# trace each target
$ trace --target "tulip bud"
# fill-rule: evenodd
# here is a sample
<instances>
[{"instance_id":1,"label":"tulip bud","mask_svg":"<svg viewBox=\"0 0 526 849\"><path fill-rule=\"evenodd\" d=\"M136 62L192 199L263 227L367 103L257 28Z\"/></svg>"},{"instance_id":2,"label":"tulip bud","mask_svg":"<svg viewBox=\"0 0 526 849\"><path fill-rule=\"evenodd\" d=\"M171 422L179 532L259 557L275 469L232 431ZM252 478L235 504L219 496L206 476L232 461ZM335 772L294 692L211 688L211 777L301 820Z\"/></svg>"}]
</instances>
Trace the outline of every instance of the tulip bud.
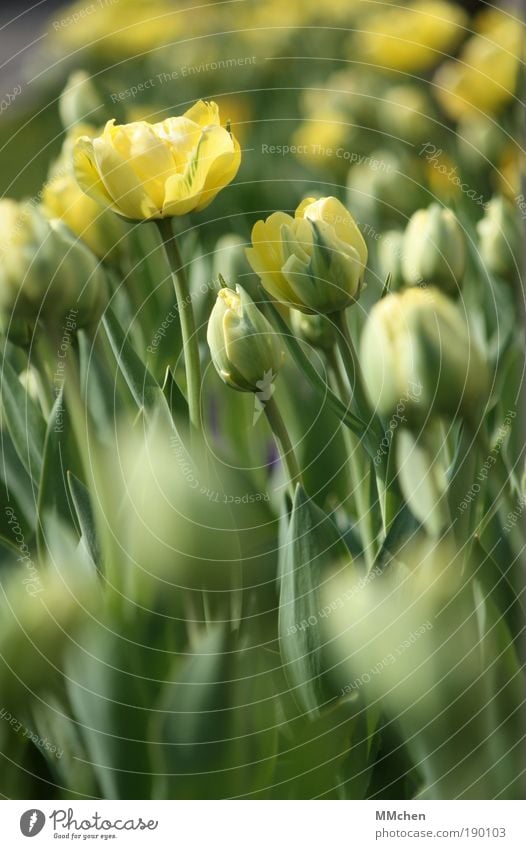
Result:
<instances>
[{"instance_id":1,"label":"tulip bud","mask_svg":"<svg viewBox=\"0 0 526 849\"><path fill-rule=\"evenodd\" d=\"M29 203L19 204L12 200L1 200L0 205L0 252L2 259L0 266L0 308L4 314L4 324L14 322L14 326L31 325L40 319L49 329L60 328L65 315L71 310L75 310L77 328L87 326L99 318L106 299L106 282L104 273L93 255L82 243L75 239L62 222L56 220L48 221L38 208Z\"/></svg>"},{"instance_id":2,"label":"tulip bud","mask_svg":"<svg viewBox=\"0 0 526 849\"><path fill-rule=\"evenodd\" d=\"M327 316L319 314L307 314L293 308L290 312L290 318L291 326L295 334L313 347L328 351L332 350L336 342L336 334L334 324Z\"/></svg>"},{"instance_id":3,"label":"tulip bud","mask_svg":"<svg viewBox=\"0 0 526 849\"><path fill-rule=\"evenodd\" d=\"M372 406L382 415L388 417L401 407L408 426L418 427L431 415L452 417L459 414L468 419L477 415L477 410L486 397L489 383L488 369L470 334L470 330L459 308L437 289L411 288L385 297L374 306L365 325L361 343L361 359L367 392Z\"/></svg>"},{"instance_id":4,"label":"tulip bud","mask_svg":"<svg viewBox=\"0 0 526 849\"><path fill-rule=\"evenodd\" d=\"M520 249L520 231L515 208L501 196L494 198L488 203L484 217L478 222L477 227L481 259L491 273L507 279L515 279L519 271Z\"/></svg>"},{"instance_id":5,"label":"tulip bud","mask_svg":"<svg viewBox=\"0 0 526 849\"><path fill-rule=\"evenodd\" d=\"M431 283L450 295L457 292L464 276L466 261L466 245L464 233L458 220L451 210L442 208L437 204L431 204L428 209L418 210L411 218L405 231L402 267L404 278L407 285L416 285L422 282Z\"/></svg>"},{"instance_id":6,"label":"tulip bud","mask_svg":"<svg viewBox=\"0 0 526 849\"><path fill-rule=\"evenodd\" d=\"M227 288L220 289L209 320L207 338L211 353L212 361L221 379L231 387L240 391L257 392L261 387L261 382L273 378L281 366L284 357L278 337L270 324L243 289L238 285L235 292Z\"/></svg>"},{"instance_id":7,"label":"tulip bud","mask_svg":"<svg viewBox=\"0 0 526 849\"><path fill-rule=\"evenodd\" d=\"M357 300L361 292L367 256L367 247L353 217L336 198L328 197L316 201L310 197L301 203L294 219L284 213L274 213L265 221L258 221L252 231L253 247L247 250L247 257L252 267L261 279L264 286L274 298L304 312L328 314L345 309Z\"/></svg>"},{"instance_id":8,"label":"tulip bud","mask_svg":"<svg viewBox=\"0 0 526 849\"><path fill-rule=\"evenodd\" d=\"M63 126L67 130L75 125L88 122L94 124L102 124L105 118L103 105L101 99L94 86L90 76L84 71L80 70L72 73L69 77L65 87L59 98L59 113Z\"/></svg>"},{"instance_id":9,"label":"tulip bud","mask_svg":"<svg viewBox=\"0 0 526 849\"><path fill-rule=\"evenodd\" d=\"M48 690L60 676L59 667L65 651L84 624L101 605L100 589L93 574L84 568L80 551L62 549L60 560L54 559L36 568L24 541L15 570L3 577L3 592L5 597L0 625L0 637L3 659L0 670L0 685L2 692L2 706L20 707L27 699L29 693ZM17 517L11 508L6 508L13 533L19 528Z\"/></svg>"},{"instance_id":10,"label":"tulip bud","mask_svg":"<svg viewBox=\"0 0 526 849\"><path fill-rule=\"evenodd\" d=\"M400 226L412 212L424 202L425 195L422 186L421 164L408 157L400 157L389 150L381 149L373 152L362 161L350 168L347 180L347 201L354 211L359 220L370 226Z\"/></svg>"},{"instance_id":11,"label":"tulip bud","mask_svg":"<svg viewBox=\"0 0 526 849\"><path fill-rule=\"evenodd\" d=\"M434 127L433 112L431 104L423 88L413 85L402 85L391 87L380 101L378 117L380 128L390 135L415 143L422 142L432 137Z\"/></svg>"},{"instance_id":12,"label":"tulip bud","mask_svg":"<svg viewBox=\"0 0 526 849\"><path fill-rule=\"evenodd\" d=\"M382 284L384 283L390 274L390 288L394 290L403 287L402 262L404 235L402 231L392 230L383 233L378 243L377 256L378 266Z\"/></svg>"},{"instance_id":13,"label":"tulip bud","mask_svg":"<svg viewBox=\"0 0 526 849\"><path fill-rule=\"evenodd\" d=\"M458 124L457 135L459 151L466 162L473 170L481 170L486 168L488 161L497 162L501 159L504 150L509 140L506 132L501 125L486 117L468 115Z\"/></svg>"}]
</instances>

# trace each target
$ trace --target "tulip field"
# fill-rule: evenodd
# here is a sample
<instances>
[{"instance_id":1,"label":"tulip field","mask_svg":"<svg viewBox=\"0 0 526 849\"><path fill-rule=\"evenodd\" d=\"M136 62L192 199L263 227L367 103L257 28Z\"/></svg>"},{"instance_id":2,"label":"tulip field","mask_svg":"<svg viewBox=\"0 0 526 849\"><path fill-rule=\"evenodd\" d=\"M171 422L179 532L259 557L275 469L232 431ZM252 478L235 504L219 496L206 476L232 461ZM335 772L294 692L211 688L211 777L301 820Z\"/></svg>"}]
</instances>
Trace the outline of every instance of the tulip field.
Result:
<instances>
[{"instance_id":1,"label":"tulip field","mask_svg":"<svg viewBox=\"0 0 526 849\"><path fill-rule=\"evenodd\" d=\"M80 0L6 12L1 48L6 69L0 119L0 756L0 794L6 800L512 800L525 799L526 365L525 35L520 3L348 0L210 0L203 4L164 0Z\"/></svg>"}]
</instances>

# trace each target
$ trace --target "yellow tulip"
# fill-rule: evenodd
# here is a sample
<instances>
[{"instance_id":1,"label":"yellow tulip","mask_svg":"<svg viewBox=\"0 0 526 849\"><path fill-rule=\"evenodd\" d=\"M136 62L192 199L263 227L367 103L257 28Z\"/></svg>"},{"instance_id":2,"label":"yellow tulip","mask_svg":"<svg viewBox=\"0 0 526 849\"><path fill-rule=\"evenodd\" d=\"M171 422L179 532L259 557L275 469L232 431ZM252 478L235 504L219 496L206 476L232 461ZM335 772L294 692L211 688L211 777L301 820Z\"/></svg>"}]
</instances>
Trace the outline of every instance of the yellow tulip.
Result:
<instances>
[{"instance_id":1,"label":"yellow tulip","mask_svg":"<svg viewBox=\"0 0 526 849\"><path fill-rule=\"evenodd\" d=\"M480 116L481 112L487 115L494 115L512 99L516 90L522 46L524 39L524 27L520 21L499 10L490 9L479 18L480 33L469 39L458 58L444 64L435 75L435 93L444 109L454 120L468 115Z\"/></svg>"},{"instance_id":2,"label":"yellow tulip","mask_svg":"<svg viewBox=\"0 0 526 849\"><path fill-rule=\"evenodd\" d=\"M106 276L96 258L81 241L73 237L63 222L56 220L49 221L38 207L30 201L22 203L9 199L0 199L0 310L3 324L13 322L18 335L21 326L40 320L49 330L59 328L69 310L75 310L77 328L87 327L97 321L105 306L107 297Z\"/></svg>"},{"instance_id":3,"label":"yellow tulip","mask_svg":"<svg viewBox=\"0 0 526 849\"><path fill-rule=\"evenodd\" d=\"M309 118L299 126L292 136L292 144L297 148L296 152L300 159L306 160L308 164L327 169L336 168L342 170L348 167L348 161L344 159L345 145L349 145L349 140L353 133L353 128L344 114L336 111L327 110L313 118Z\"/></svg>"},{"instance_id":4,"label":"yellow tulip","mask_svg":"<svg viewBox=\"0 0 526 849\"><path fill-rule=\"evenodd\" d=\"M462 37L467 19L465 12L457 6L444 0L421 0L402 7L396 5L389 9L383 9L368 17L353 40L353 48L370 61L384 68L411 72L423 70L437 64L445 51L450 51Z\"/></svg>"},{"instance_id":5,"label":"yellow tulip","mask_svg":"<svg viewBox=\"0 0 526 849\"><path fill-rule=\"evenodd\" d=\"M367 247L354 219L348 210L334 196L316 200L309 197L298 206L294 218L283 212L275 212L265 220L257 221L252 231L252 248L247 249L247 257L251 266L272 297L304 312L328 314L344 309L358 298L361 290L367 257Z\"/></svg>"},{"instance_id":6,"label":"yellow tulip","mask_svg":"<svg viewBox=\"0 0 526 849\"><path fill-rule=\"evenodd\" d=\"M152 45L159 45L175 41L191 21L193 30L199 23L199 16L187 9L184 14L168 0L99 0L90 4L83 0L78 0L66 7L58 17L55 13L49 33L58 46L69 53L86 50L99 56L124 57L134 57L152 50Z\"/></svg>"},{"instance_id":7,"label":"yellow tulip","mask_svg":"<svg viewBox=\"0 0 526 849\"><path fill-rule=\"evenodd\" d=\"M230 183L238 171L241 157L238 141L220 124L219 111L216 103L199 101L182 116L167 119L154 125L144 121L117 126L113 120L107 123L102 134L94 140L85 135L77 140L74 150L75 175L81 188L98 202L124 217L133 220L155 220L202 210L212 202L221 189Z\"/></svg>"},{"instance_id":8,"label":"yellow tulip","mask_svg":"<svg viewBox=\"0 0 526 849\"><path fill-rule=\"evenodd\" d=\"M49 218L61 219L73 233L81 239L98 257L118 262L123 250L126 227L125 223L114 216L109 210L103 209L99 203L87 195L80 187L75 177L72 165L72 149L77 138L82 135L92 137L96 136L96 130L88 125L77 125L66 137L61 154L54 164L42 193L42 206Z\"/></svg>"}]
</instances>

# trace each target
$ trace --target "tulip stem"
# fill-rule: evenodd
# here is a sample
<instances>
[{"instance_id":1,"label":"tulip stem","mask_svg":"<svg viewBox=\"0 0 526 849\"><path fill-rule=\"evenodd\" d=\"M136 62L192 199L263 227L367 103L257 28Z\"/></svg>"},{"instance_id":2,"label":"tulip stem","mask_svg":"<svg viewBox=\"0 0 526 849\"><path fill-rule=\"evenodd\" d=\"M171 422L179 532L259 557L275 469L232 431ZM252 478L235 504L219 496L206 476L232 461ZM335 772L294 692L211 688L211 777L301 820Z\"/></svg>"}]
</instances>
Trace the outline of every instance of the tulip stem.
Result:
<instances>
[{"instance_id":1,"label":"tulip stem","mask_svg":"<svg viewBox=\"0 0 526 849\"><path fill-rule=\"evenodd\" d=\"M286 466L290 481L292 493L293 494L296 482L302 484L301 472L284 422L276 402L273 397L265 402L264 410L280 451L282 461Z\"/></svg>"},{"instance_id":2,"label":"tulip stem","mask_svg":"<svg viewBox=\"0 0 526 849\"><path fill-rule=\"evenodd\" d=\"M337 329L337 342L349 379L360 417L366 421L371 417L367 415L368 411L368 405L366 398L363 381L357 354L352 341L344 311L340 311L333 314L334 323Z\"/></svg>"},{"instance_id":3,"label":"tulip stem","mask_svg":"<svg viewBox=\"0 0 526 849\"><path fill-rule=\"evenodd\" d=\"M201 373L198 341L189 285L182 257L170 218L160 219L156 222L159 230L173 281L179 315L183 341L183 348L187 386L187 397L189 409L190 423L198 431L202 430L202 424L200 398L201 384Z\"/></svg>"},{"instance_id":4,"label":"tulip stem","mask_svg":"<svg viewBox=\"0 0 526 849\"><path fill-rule=\"evenodd\" d=\"M372 525L372 511L368 500L369 484L369 469L362 469L357 453L359 443L356 436L349 429L342 425L343 438L348 461L346 470L350 488L349 496L354 498L365 561L369 570L372 566L376 555L376 540ZM332 382L341 399L344 403L348 392L346 380L336 348L334 346L326 355L332 377Z\"/></svg>"},{"instance_id":5,"label":"tulip stem","mask_svg":"<svg viewBox=\"0 0 526 849\"><path fill-rule=\"evenodd\" d=\"M383 426L377 415L371 411L366 395L364 382L357 354L348 327L345 311L339 311L332 315L337 332L337 342L353 393L354 407L354 412L368 424L374 443L379 447L385 435ZM396 481L396 475L391 466L393 458L390 451L387 458L381 457L381 462L376 465L376 458L374 458L376 473L378 496L382 517L384 532L386 534L400 506L400 499ZM368 438L365 432L363 439Z\"/></svg>"}]
</instances>

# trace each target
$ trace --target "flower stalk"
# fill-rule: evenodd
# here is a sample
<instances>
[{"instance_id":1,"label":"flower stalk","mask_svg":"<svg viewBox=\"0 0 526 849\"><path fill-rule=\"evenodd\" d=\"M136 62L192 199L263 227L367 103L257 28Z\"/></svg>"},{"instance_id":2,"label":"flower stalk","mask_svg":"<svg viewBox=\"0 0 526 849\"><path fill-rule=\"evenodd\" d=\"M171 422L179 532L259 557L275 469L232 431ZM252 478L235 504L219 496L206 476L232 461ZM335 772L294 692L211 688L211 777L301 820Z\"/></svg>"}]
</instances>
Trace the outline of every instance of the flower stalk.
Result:
<instances>
[{"instance_id":1,"label":"flower stalk","mask_svg":"<svg viewBox=\"0 0 526 849\"><path fill-rule=\"evenodd\" d=\"M265 404L264 410L268 421L279 448L281 459L286 467L289 479L291 494L293 494L296 484L302 484L302 476L298 462L284 422L276 402L272 397Z\"/></svg>"},{"instance_id":2,"label":"flower stalk","mask_svg":"<svg viewBox=\"0 0 526 849\"><path fill-rule=\"evenodd\" d=\"M167 218L156 221L159 230L173 281L182 331L184 359L187 385L187 395L190 423L198 431L202 431L202 422L200 401L201 381L201 372L198 341L189 285L181 253L172 226L171 219Z\"/></svg>"}]
</instances>

